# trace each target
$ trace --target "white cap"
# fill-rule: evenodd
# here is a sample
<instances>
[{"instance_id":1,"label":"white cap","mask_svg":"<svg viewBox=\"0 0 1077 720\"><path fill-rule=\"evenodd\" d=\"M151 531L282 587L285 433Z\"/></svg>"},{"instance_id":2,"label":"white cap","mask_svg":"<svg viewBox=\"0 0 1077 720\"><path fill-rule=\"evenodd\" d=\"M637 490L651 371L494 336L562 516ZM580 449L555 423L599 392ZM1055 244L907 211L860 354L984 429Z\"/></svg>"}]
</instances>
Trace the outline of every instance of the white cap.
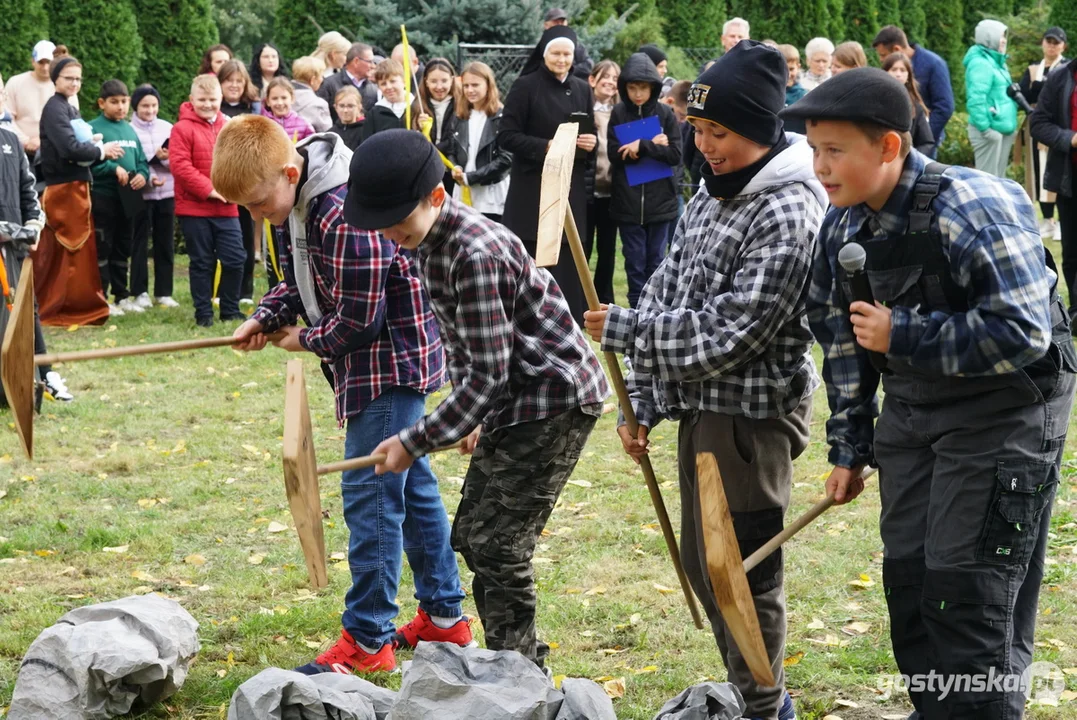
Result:
<instances>
[{"instance_id":1,"label":"white cap","mask_svg":"<svg viewBox=\"0 0 1077 720\"><path fill-rule=\"evenodd\" d=\"M47 40L42 40L35 44L32 51L32 58L35 63L44 60L52 60L54 56L54 52L56 48L55 44Z\"/></svg>"}]
</instances>

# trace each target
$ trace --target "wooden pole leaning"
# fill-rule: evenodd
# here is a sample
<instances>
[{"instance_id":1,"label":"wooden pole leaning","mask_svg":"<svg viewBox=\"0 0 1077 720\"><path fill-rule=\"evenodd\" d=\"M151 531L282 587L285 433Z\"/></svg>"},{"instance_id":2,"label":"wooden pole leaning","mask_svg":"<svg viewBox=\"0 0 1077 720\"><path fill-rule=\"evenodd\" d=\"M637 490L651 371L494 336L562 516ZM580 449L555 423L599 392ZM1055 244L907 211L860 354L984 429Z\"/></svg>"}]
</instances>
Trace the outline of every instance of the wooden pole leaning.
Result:
<instances>
[{"instance_id":1,"label":"wooden pole leaning","mask_svg":"<svg viewBox=\"0 0 1077 720\"><path fill-rule=\"evenodd\" d=\"M302 359L293 359L288 362L286 375L285 408L282 458L286 494L301 546L311 585L317 590L328 586L326 556L318 478L324 475L371 467L385 461L387 456L380 454L353 458L324 465L317 465L314 451L312 427L307 396ZM460 447L461 442L440 449L436 452Z\"/></svg>"},{"instance_id":2,"label":"wooden pole leaning","mask_svg":"<svg viewBox=\"0 0 1077 720\"><path fill-rule=\"evenodd\" d=\"M11 317L0 348L0 377L8 403L13 411L16 428L27 456L33 459L34 366L184 351L232 346L236 343L232 337L203 338L181 341L69 352L34 354L33 265L28 257L23 263ZM278 332L267 335L272 339L279 337Z\"/></svg>"},{"instance_id":3,"label":"wooden pole leaning","mask_svg":"<svg viewBox=\"0 0 1077 720\"><path fill-rule=\"evenodd\" d=\"M578 128L578 123L565 123L560 126L547 153L542 173L539 212L539 226L537 240L536 264L542 267L556 265L559 258L562 234L566 235L590 310L599 310L600 304L568 199ZM646 485L687 604L697 629L703 629L704 623L697 602L682 565L677 540L650 459L644 455L640 463ZM634 437L638 431L638 425L617 356L610 351L604 354L610 381L614 388L628 427Z\"/></svg>"}]
</instances>

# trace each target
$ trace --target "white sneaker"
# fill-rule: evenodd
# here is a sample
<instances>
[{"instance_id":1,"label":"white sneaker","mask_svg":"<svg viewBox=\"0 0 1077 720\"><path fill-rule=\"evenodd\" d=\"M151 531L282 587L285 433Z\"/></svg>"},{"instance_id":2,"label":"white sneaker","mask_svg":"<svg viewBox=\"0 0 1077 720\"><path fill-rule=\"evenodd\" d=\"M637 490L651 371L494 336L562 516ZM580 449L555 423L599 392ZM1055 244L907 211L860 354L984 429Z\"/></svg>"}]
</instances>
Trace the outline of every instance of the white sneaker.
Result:
<instances>
[{"instance_id":1,"label":"white sneaker","mask_svg":"<svg viewBox=\"0 0 1077 720\"><path fill-rule=\"evenodd\" d=\"M1045 218L1040 221L1039 230L1041 237L1045 238L1051 235L1054 229L1054 220Z\"/></svg>"},{"instance_id":2,"label":"white sneaker","mask_svg":"<svg viewBox=\"0 0 1077 720\"><path fill-rule=\"evenodd\" d=\"M55 400L63 402L70 402L74 399L68 390L64 380L57 371L51 371L46 374L44 381L46 390Z\"/></svg>"},{"instance_id":3,"label":"white sneaker","mask_svg":"<svg viewBox=\"0 0 1077 720\"><path fill-rule=\"evenodd\" d=\"M220 301L219 297L212 298L212 302L214 306L219 306L220 302Z\"/></svg>"},{"instance_id":4,"label":"white sneaker","mask_svg":"<svg viewBox=\"0 0 1077 720\"><path fill-rule=\"evenodd\" d=\"M117 317L125 315L125 311L115 304L109 302L108 306L109 310L109 315L112 317Z\"/></svg>"},{"instance_id":5,"label":"white sneaker","mask_svg":"<svg viewBox=\"0 0 1077 720\"><path fill-rule=\"evenodd\" d=\"M119 306L125 313L131 312L136 313L142 313L146 311L133 299L129 297L120 301Z\"/></svg>"},{"instance_id":6,"label":"white sneaker","mask_svg":"<svg viewBox=\"0 0 1077 720\"><path fill-rule=\"evenodd\" d=\"M152 308L153 304L152 300L148 294L144 292L137 297L134 301L136 305L144 309L148 309Z\"/></svg>"},{"instance_id":7,"label":"white sneaker","mask_svg":"<svg viewBox=\"0 0 1077 720\"><path fill-rule=\"evenodd\" d=\"M241 298L239 301L239 305L242 306L246 305L247 306L252 306L255 304L251 298Z\"/></svg>"},{"instance_id":8,"label":"white sneaker","mask_svg":"<svg viewBox=\"0 0 1077 720\"><path fill-rule=\"evenodd\" d=\"M1055 221L1053 229L1053 239L1057 241L1062 241L1062 235L1061 226L1059 222Z\"/></svg>"},{"instance_id":9,"label":"white sneaker","mask_svg":"<svg viewBox=\"0 0 1077 720\"><path fill-rule=\"evenodd\" d=\"M157 304L163 307L168 308L176 308L181 305L170 296L157 297L156 300Z\"/></svg>"}]
</instances>

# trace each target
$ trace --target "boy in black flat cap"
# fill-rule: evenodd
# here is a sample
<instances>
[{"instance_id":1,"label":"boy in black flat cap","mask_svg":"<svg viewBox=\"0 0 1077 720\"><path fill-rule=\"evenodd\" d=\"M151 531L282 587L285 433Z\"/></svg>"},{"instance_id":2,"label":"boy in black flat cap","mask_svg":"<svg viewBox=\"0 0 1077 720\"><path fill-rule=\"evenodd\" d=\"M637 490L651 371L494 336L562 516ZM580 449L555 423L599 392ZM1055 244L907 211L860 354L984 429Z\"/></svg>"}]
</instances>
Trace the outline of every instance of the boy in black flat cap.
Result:
<instances>
[{"instance_id":1,"label":"boy in black flat cap","mask_svg":"<svg viewBox=\"0 0 1077 720\"><path fill-rule=\"evenodd\" d=\"M808 303L812 328L823 349L824 373L832 415L826 426L833 469L825 489L844 504L864 490L858 473L869 462L880 467L881 530L885 550L883 574L895 659L903 676L927 678L932 672L945 683L971 676L974 681L909 691L920 718L958 720L1020 718L1026 701L1020 677L1031 661L1034 626L1051 512L1072 403L1077 359L1070 338L1069 321L1056 291L1057 277L1041 243L1031 202L1018 184L970 169L941 165L910 149L913 111L905 88L881 70L868 68L849 71L828 81L782 114L805 119L817 173L834 206L825 219L816 252ZM855 301L849 277L863 267L876 303ZM881 379L885 395L876 426L876 392Z\"/></svg>"},{"instance_id":2,"label":"boy in black flat cap","mask_svg":"<svg viewBox=\"0 0 1077 720\"><path fill-rule=\"evenodd\" d=\"M781 531L792 485L793 461L808 445L812 392L818 387L804 302L816 234L824 216L825 194L812 171L810 150L802 136L786 135L777 113L784 107L787 67L781 53L760 43L742 40L697 79L689 90L687 112L697 146L706 161L702 171L705 184L690 201L676 228L670 253L645 286L634 310L613 305L585 314L585 327L604 350L624 353L633 366L628 383L641 431L633 438L623 424L618 430L627 453L636 458L646 451L648 434L661 419L679 419L678 452L681 499L681 552L684 569L708 616L730 680L740 689L746 703L745 717L793 720L796 712L784 685L786 618L782 555L776 552L747 575L776 684L767 688L756 683L722 618L708 577L696 467L696 453L713 452L721 471L740 549L745 557Z\"/></svg>"},{"instance_id":3,"label":"boy in black flat cap","mask_svg":"<svg viewBox=\"0 0 1077 720\"><path fill-rule=\"evenodd\" d=\"M542 666L550 648L536 639L536 593L531 562L537 540L610 393L598 359L572 317L564 298L548 272L537 268L520 241L510 230L448 197L441 183L444 171L433 146L417 131L387 130L364 141L353 157L344 214L350 225L376 231L416 255L422 283L442 332L453 391L433 412L373 450L388 457L375 472L402 472L427 451L465 439L465 452L473 452L451 534L452 544L474 573L473 595L489 649L515 649Z\"/></svg>"}]
</instances>

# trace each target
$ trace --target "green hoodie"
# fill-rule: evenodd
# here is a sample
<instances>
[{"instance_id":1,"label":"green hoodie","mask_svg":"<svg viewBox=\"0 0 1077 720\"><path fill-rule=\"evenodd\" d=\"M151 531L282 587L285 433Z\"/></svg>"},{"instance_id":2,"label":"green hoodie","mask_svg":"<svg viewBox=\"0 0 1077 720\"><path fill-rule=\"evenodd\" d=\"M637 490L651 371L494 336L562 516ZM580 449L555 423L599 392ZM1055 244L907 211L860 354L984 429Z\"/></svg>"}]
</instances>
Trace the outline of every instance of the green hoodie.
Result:
<instances>
[{"instance_id":1,"label":"green hoodie","mask_svg":"<svg viewBox=\"0 0 1077 720\"><path fill-rule=\"evenodd\" d=\"M92 171L94 179L93 193L117 197L119 188L115 168L122 167L129 173L129 181L137 172L149 182L149 172L148 163L138 137L133 128L127 120L113 121L101 114L89 123L95 134L101 133L103 143L117 142L123 147L125 154L117 160L107 160L93 166Z\"/></svg>"},{"instance_id":2,"label":"green hoodie","mask_svg":"<svg viewBox=\"0 0 1077 720\"><path fill-rule=\"evenodd\" d=\"M977 44L971 47L965 55L963 63L966 69L966 103L969 116L969 124L982 132L992 129L1006 136L1017 131L1017 105L1005 92L1012 82L1006 63L1006 56L998 51L1001 39L1006 31L1006 26L996 21L984 20L976 28Z\"/></svg>"}]
</instances>

